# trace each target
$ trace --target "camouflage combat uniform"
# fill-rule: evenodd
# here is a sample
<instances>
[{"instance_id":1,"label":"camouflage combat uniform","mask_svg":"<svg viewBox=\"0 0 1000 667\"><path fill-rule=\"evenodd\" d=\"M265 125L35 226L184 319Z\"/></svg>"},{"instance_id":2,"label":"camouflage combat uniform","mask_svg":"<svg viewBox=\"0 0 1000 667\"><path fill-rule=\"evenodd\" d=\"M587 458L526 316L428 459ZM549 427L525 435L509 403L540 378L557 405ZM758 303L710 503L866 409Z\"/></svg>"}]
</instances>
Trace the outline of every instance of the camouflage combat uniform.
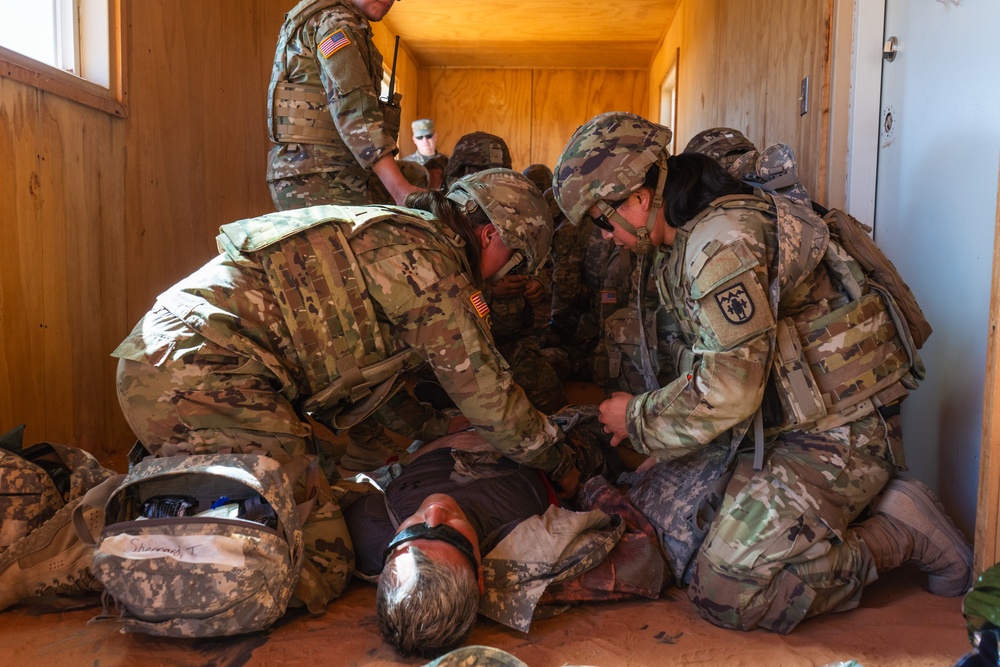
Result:
<instances>
[{"instance_id":1,"label":"camouflage combat uniform","mask_svg":"<svg viewBox=\"0 0 1000 667\"><path fill-rule=\"evenodd\" d=\"M544 413L552 414L567 404L565 389L559 375L551 360L542 348L542 340L535 332L535 310L522 293L512 297L501 297L494 293L492 285L486 284L482 290L491 311L491 328L498 350L510 365L514 379L524 390L533 404Z\"/></svg>"},{"instance_id":2,"label":"camouflage combat uniform","mask_svg":"<svg viewBox=\"0 0 1000 667\"><path fill-rule=\"evenodd\" d=\"M561 429L532 407L493 344L485 320L489 316L471 279L465 254L431 215L402 208L324 206L254 218L224 226L218 238L222 254L165 292L113 354L120 359L117 386L124 415L139 439L155 455L222 453L265 453L283 462L312 450L312 428L302 413L308 410L327 425L344 428L372 412L391 429L410 437L429 440L446 432L448 421L400 390L404 376L426 362L455 403L489 443L514 460L560 476L573 466L573 455L562 443ZM323 553L322 541L314 544L313 568L321 574L344 560L344 553ZM379 382L359 372L378 367L396 362Z\"/></svg>"},{"instance_id":3,"label":"camouflage combat uniform","mask_svg":"<svg viewBox=\"0 0 1000 667\"><path fill-rule=\"evenodd\" d=\"M605 321L615 311L628 305L632 288L632 276L635 265L634 255L616 246L613 241L604 239L599 228L592 224L575 225L565 222L556 229L553 240L553 257L552 304L550 327L551 339L556 346L565 350L572 362L571 378L586 381L592 381L602 386L610 386L608 352L604 341ZM612 385L617 386L620 372L616 372Z\"/></svg>"},{"instance_id":4,"label":"camouflage combat uniform","mask_svg":"<svg viewBox=\"0 0 1000 667\"><path fill-rule=\"evenodd\" d=\"M888 481L894 469L886 427L877 411L831 429L784 430L768 442L762 471L752 469L753 451L740 451L736 472L698 556L688 594L705 617L722 626L748 630L759 626L786 634L805 618L824 612L845 610L857 606L863 586L877 578L872 558L848 526ZM727 446L732 428L740 438L763 400L769 373L769 351L775 322L767 292L777 266L778 244L774 220L753 210L710 208L679 229L670 254L659 252L653 271L666 304L672 306L695 354L694 369L661 389L635 397L628 405L628 432L634 447L666 461L706 446ZM845 298L836 291L824 264L816 264L794 290L782 290L777 317L807 322L841 305ZM782 239L782 257L797 257L810 249L794 247L803 244L802 237Z\"/></svg>"},{"instance_id":5,"label":"camouflage combat uniform","mask_svg":"<svg viewBox=\"0 0 1000 667\"><path fill-rule=\"evenodd\" d=\"M430 156L423 155L418 150L400 159L405 161L414 162L424 166L433 160L438 161L442 161L445 163L449 160L449 156L438 151Z\"/></svg>"},{"instance_id":6,"label":"camouflage combat uniform","mask_svg":"<svg viewBox=\"0 0 1000 667\"><path fill-rule=\"evenodd\" d=\"M399 127L399 95L390 106L379 100L383 71L383 59L373 42L369 20L348 0L302 0L286 17L277 45L268 102L270 137L275 144L269 152L267 178L276 210L287 210L323 203L346 204L393 203L383 199L373 199L368 184L378 180L370 168L380 159L396 152ZM384 188L378 188L381 198L385 197Z\"/></svg>"}]
</instances>

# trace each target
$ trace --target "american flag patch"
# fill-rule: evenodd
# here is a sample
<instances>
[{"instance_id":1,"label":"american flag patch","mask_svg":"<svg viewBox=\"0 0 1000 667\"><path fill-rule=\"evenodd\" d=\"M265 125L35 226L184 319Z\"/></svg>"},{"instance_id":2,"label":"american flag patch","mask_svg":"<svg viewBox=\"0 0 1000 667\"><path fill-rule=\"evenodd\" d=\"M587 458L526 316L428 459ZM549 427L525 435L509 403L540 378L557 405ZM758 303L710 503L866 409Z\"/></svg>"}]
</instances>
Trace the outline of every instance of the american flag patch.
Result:
<instances>
[{"instance_id":1,"label":"american flag patch","mask_svg":"<svg viewBox=\"0 0 1000 667\"><path fill-rule=\"evenodd\" d=\"M328 58L337 51L351 43L350 39L346 34L342 28L326 37L319 45L319 50L324 58Z\"/></svg>"},{"instance_id":2,"label":"american flag patch","mask_svg":"<svg viewBox=\"0 0 1000 667\"><path fill-rule=\"evenodd\" d=\"M613 304L617 302L616 290L600 290L600 304Z\"/></svg>"},{"instance_id":3,"label":"american flag patch","mask_svg":"<svg viewBox=\"0 0 1000 667\"><path fill-rule=\"evenodd\" d=\"M481 291L478 291L470 296L470 300L478 315L482 318L487 316L490 312L489 307L484 298Z\"/></svg>"}]
</instances>

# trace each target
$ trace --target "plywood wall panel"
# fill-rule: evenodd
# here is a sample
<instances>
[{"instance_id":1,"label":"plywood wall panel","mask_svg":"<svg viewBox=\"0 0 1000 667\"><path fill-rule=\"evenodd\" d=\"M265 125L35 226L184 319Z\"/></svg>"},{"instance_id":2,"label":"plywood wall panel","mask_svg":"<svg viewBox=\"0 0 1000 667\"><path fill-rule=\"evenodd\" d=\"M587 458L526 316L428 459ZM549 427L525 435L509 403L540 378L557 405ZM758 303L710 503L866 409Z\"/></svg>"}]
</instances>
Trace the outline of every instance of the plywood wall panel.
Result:
<instances>
[{"instance_id":1,"label":"plywood wall panel","mask_svg":"<svg viewBox=\"0 0 1000 667\"><path fill-rule=\"evenodd\" d=\"M450 155L458 139L465 134L477 131L492 133L503 138L510 148L514 167L520 169L529 164L531 151L532 70L429 68L420 89L418 109L420 116L434 118L437 133L439 150Z\"/></svg>"},{"instance_id":2,"label":"plywood wall panel","mask_svg":"<svg viewBox=\"0 0 1000 667\"><path fill-rule=\"evenodd\" d=\"M646 106L646 72L633 70L568 70L546 69L535 70L428 68L420 72L420 115L434 118L439 136L439 149L450 154L456 141L464 134L475 131L485 131L503 137L511 151L513 166L519 170L537 161L553 166L566 142L579 125L598 113L615 110L643 113Z\"/></svg>"},{"instance_id":3,"label":"plywood wall panel","mask_svg":"<svg viewBox=\"0 0 1000 667\"><path fill-rule=\"evenodd\" d=\"M645 71L625 70L547 70L533 71L532 133L531 138L530 161L543 163L553 167L570 137L579 126L597 114L612 111L626 111L642 115L646 107L647 75Z\"/></svg>"},{"instance_id":4,"label":"plywood wall panel","mask_svg":"<svg viewBox=\"0 0 1000 667\"><path fill-rule=\"evenodd\" d=\"M791 145L796 153L803 182L816 199L823 199L825 194L829 110L830 24L833 3L829 0L683 0L651 63L648 82L649 91L648 118L659 116L659 85L679 48L678 115L675 131L680 151L694 134L708 127L723 126L738 128L761 148L779 141ZM809 112L801 117L798 109L799 83L804 76L810 77Z\"/></svg>"},{"instance_id":5,"label":"plywood wall panel","mask_svg":"<svg viewBox=\"0 0 1000 667\"><path fill-rule=\"evenodd\" d=\"M26 423L25 442L47 440L77 444L98 452L114 433L124 434L111 379L112 362L108 355L117 342L115 328L124 322L124 283L116 278L124 253L121 230L123 220L121 167L124 155L124 135L121 121L106 114L4 79L0 83L0 152L6 156L0 177L0 232L6 241L0 254L0 430Z\"/></svg>"},{"instance_id":6,"label":"plywood wall panel","mask_svg":"<svg viewBox=\"0 0 1000 667\"><path fill-rule=\"evenodd\" d=\"M265 180L268 143L266 132L266 93L280 22L280 12L270 12L265 31L258 6L235 0L204 2L138 2L132 12L132 32L135 43L130 62L131 117L128 126L129 162L127 172L130 258L129 285L129 320L136 321L151 305L157 294L216 254L214 238L220 225L239 218L273 210Z\"/></svg>"}]
</instances>

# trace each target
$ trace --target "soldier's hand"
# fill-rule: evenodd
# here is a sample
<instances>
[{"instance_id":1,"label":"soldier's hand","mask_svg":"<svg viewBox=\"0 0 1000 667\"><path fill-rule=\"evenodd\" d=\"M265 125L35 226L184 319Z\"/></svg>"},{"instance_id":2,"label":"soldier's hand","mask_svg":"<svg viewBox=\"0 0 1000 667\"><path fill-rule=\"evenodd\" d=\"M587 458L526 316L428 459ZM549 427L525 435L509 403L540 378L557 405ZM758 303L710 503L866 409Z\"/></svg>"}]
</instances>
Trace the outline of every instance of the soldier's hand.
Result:
<instances>
[{"instance_id":1,"label":"soldier's hand","mask_svg":"<svg viewBox=\"0 0 1000 667\"><path fill-rule=\"evenodd\" d=\"M599 419L600 423L604 425L604 431L612 435L611 446L616 446L628 437L626 422L627 406L633 395L623 392L614 392L611 398L607 399L601 403L599 408L600 412Z\"/></svg>"},{"instance_id":2,"label":"soldier's hand","mask_svg":"<svg viewBox=\"0 0 1000 667\"><path fill-rule=\"evenodd\" d=\"M521 275L507 275L491 285L493 295L500 298L513 298L519 296L522 292L528 277Z\"/></svg>"},{"instance_id":3,"label":"soldier's hand","mask_svg":"<svg viewBox=\"0 0 1000 667\"><path fill-rule=\"evenodd\" d=\"M546 295L546 290L539 280L532 278L526 281L523 291L525 298L534 306L543 305Z\"/></svg>"}]
</instances>

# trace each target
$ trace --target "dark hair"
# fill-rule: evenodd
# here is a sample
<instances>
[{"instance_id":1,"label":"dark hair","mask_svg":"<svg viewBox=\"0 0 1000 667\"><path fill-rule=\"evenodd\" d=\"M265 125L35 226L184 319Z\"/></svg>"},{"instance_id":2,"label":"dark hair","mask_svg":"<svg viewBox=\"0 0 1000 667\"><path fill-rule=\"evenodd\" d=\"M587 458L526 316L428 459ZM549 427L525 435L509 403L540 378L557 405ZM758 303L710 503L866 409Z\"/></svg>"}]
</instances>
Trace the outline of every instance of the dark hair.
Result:
<instances>
[{"instance_id":1,"label":"dark hair","mask_svg":"<svg viewBox=\"0 0 1000 667\"><path fill-rule=\"evenodd\" d=\"M439 192L435 191L418 191L407 196L405 200L405 206L431 213L452 231L460 236L465 243L465 249L471 270L474 284L478 286L482 285L482 278L480 274L481 247L479 238L476 232L477 224L463 213L456 204Z\"/></svg>"},{"instance_id":2,"label":"dark hair","mask_svg":"<svg viewBox=\"0 0 1000 667\"><path fill-rule=\"evenodd\" d=\"M667 224L678 229L696 216L718 197L735 194L752 194L752 187L734 179L712 158L700 153L684 153L667 158L668 176L662 192L664 200L664 210ZM659 175L659 168L654 164L646 173L644 185L655 191Z\"/></svg>"}]
</instances>

